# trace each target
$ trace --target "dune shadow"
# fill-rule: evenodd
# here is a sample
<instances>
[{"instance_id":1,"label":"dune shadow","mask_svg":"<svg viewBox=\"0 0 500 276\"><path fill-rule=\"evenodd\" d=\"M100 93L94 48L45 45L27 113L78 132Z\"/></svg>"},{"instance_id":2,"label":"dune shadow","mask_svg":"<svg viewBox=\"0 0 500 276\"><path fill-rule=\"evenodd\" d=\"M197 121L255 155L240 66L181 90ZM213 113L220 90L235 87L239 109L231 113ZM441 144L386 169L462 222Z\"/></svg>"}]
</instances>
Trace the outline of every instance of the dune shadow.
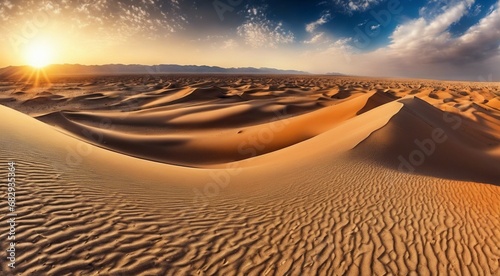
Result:
<instances>
[{"instance_id":1,"label":"dune shadow","mask_svg":"<svg viewBox=\"0 0 500 276\"><path fill-rule=\"evenodd\" d=\"M364 160L369 159L385 167L402 172L455 180L487 183L500 186L500 157L498 153L500 146L500 139L492 134L495 130L458 114L441 111L422 100L417 98L400 100L406 105L382 128L374 132L350 152L353 156Z\"/></svg>"}]
</instances>

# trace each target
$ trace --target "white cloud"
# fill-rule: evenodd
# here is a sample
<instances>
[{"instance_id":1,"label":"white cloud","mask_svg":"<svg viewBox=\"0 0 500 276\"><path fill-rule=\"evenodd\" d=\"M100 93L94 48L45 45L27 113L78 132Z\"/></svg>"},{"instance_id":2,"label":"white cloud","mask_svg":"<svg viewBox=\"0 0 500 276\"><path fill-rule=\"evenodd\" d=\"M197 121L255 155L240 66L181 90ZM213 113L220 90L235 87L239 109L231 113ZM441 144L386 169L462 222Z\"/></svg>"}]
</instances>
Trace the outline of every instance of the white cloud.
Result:
<instances>
[{"instance_id":1,"label":"white cloud","mask_svg":"<svg viewBox=\"0 0 500 276\"><path fill-rule=\"evenodd\" d=\"M495 5L491 5L493 6L490 6L489 11L490 14L495 8Z\"/></svg>"},{"instance_id":2,"label":"white cloud","mask_svg":"<svg viewBox=\"0 0 500 276\"><path fill-rule=\"evenodd\" d=\"M311 36L309 39L304 41L305 44L313 44L326 43L330 43L331 41L324 32L318 32L316 31L319 26L323 25L328 22L331 18L331 17L330 13L324 13L322 16L315 21L310 23L306 25L305 29Z\"/></svg>"},{"instance_id":3,"label":"white cloud","mask_svg":"<svg viewBox=\"0 0 500 276\"><path fill-rule=\"evenodd\" d=\"M445 62L457 64L464 63L477 62L498 55L498 48L500 44L500 14L498 7L485 17L477 24L468 29L465 33L459 36L454 36L449 32L449 28L467 14L474 0L467 0L456 3L454 6L448 6L442 13L431 20L420 18L409 22L403 25L398 26L391 36L392 41L387 50L390 55L424 63L440 63Z\"/></svg>"},{"instance_id":4,"label":"white cloud","mask_svg":"<svg viewBox=\"0 0 500 276\"><path fill-rule=\"evenodd\" d=\"M352 38L348 37L350 38L344 38L336 40L330 47L330 49L334 49L337 50L342 51L343 54L353 54L353 47L351 46Z\"/></svg>"},{"instance_id":5,"label":"white cloud","mask_svg":"<svg viewBox=\"0 0 500 276\"><path fill-rule=\"evenodd\" d=\"M181 29L188 23L185 16L179 13L179 4L175 1L164 3L159 0L153 0L132 2L128 0L119 0L115 1L105 0L92 1L88 0L76 0L54 1L17 1L12 4L6 2L0 5L0 10L7 16L0 16L0 22L14 32L19 32L28 22L32 22L34 18L47 17L53 26L55 21L59 27L74 32L74 30L83 30L82 33L91 30L97 36L106 37L114 41L121 41L136 35L141 35L148 38L167 35ZM163 5L165 11L159 8Z\"/></svg>"},{"instance_id":6,"label":"white cloud","mask_svg":"<svg viewBox=\"0 0 500 276\"><path fill-rule=\"evenodd\" d=\"M303 42L306 44L316 44L320 42L325 40L325 33L321 32L316 34L310 39Z\"/></svg>"},{"instance_id":7,"label":"white cloud","mask_svg":"<svg viewBox=\"0 0 500 276\"><path fill-rule=\"evenodd\" d=\"M474 9L471 14L471 16L476 16L480 14L482 10L482 5L478 4L476 5L475 5Z\"/></svg>"},{"instance_id":8,"label":"white cloud","mask_svg":"<svg viewBox=\"0 0 500 276\"><path fill-rule=\"evenodd\" d=\"M222 50L223 49L234 49L238 46L238 42L236 40L232 39L228 39L223 42Z\"/></svg>"},{"instance_id":9,"label":"white cloud","mask_svg":"<svg viewBox=\"0 0 500 276\"><path fill-rule=\"evenodd\" d=\"M375 5L379 4L383 0L351 0L347 1L339 0L334 0L334 3L338 6L344 9L345 11L350 12L360 12L368 10L370 8Z\"/></svg>"},{"instance_id":10,"label":"white cloud","mask_svg":"<svg viewBox=\"0 0 500 276\"><path fill-rule=\"evenodd\" d=\"M419 10L419 16L424 18L428 20L430 20L441 14L445 11L450 9L450 8L455 6L458 4L465 2L470 2L471 6L474 1L475 0L470 1L462 0L428 0L426 5Z\"/></svg>"},{"instance_id":11,"label":"white cloud","mask_svg":"<svg viewBox=\"0 0 500 276\"><path fill-rule=\"evenodd\" d=\"M495 80L500 82L500 16L500 0L495 6L484 18L461 34L452 34L450 30L451 26L475 10L472 0L463 0L450 2L438 13L431 17L423 17L409 21L397 27L391 36L391 40L388 46L371 52L359 53L351 46L352 40L346 39L327 44L320 44L316 50L311 50L301 55L301 62L311 67L301 69L313 72L328 72L332 71L350 74L374 76L427 78L438 79L462 79L476 81Z\"/></svg>"},{"instance_id":12,"label":"white cloud","mask_svg":"<svg viewBox=\"0 0 500 276\"><path fill-rule=\"evenodd\" d=\"M285 28L281 22L276 22L268 19L265 13L265 8L253 8L248 10L247 17L244 23L237 28L238 35L243 38L244 42L254 48L267 47L274 48L282 44L288 44L294 42L294 34L290 31L285 29Z\"/></svg>"},{"instance_id":13,"label":"white cloud","mask_svg":"<svg viewBox=\"0 0 500 276\"><path fill-rule=\"evenodd\" d=\"M317 20L306 25L306 31L310 33L313 33L317 28L318 27L328 22L331 18L330 14L328 13L327 13L323 15L318 19Z\"/></svg>"},{"instance_id":14,"label":"white cloud","mask_svg":"<svg viewBox=\"0 0 500 276\"><path fill-rule=\"evenodd\" d=\"M11 2L7 0L8 1L4 1L3 5L10 10L11 9L15 6L11 3Z\"/></svg>"}]
</instances>

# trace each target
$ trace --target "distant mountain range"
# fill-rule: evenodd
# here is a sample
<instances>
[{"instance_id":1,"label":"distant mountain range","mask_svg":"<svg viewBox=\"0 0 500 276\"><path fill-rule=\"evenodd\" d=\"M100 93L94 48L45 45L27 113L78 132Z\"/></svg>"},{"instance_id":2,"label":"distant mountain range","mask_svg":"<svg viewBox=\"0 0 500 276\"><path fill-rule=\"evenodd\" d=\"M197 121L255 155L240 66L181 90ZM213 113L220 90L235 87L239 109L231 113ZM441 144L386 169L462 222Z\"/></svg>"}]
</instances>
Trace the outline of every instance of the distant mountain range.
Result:
<instances>
[{"instance_id":1,"label":"distant mountain range","mask_svg":"<svg viewBox=\"0 0 500 276\"><path fill-rule=\"evenodd\" d=\"M326 73L326 75L333 76L346 76L346 75L341 73L335 72L328 72L330 73Z\"/></svg>"},{"instance_id":2,"label":"distant mountain range","mask_svg":"<svg viewBox=\"0 0 500 276\"><path fill-rule=\"evenodd\" d=\"M96 65L62 64L48 65L42 70L49 75L106 75L129 74L138 74L145 75L177 73L194 73L198 74L202 73L211 74L289 74L300 75L309 74L308 72L292 70L283 70L271 68L255 68L251 67L231 68L226 68L215 66L208 66L164 64L148 66L149 65L128 65L118 64ZM29 66L11 66L0 69L0 77L8 77L25 74L29 70L34 70Z\"/></svg>"}]
</instances>

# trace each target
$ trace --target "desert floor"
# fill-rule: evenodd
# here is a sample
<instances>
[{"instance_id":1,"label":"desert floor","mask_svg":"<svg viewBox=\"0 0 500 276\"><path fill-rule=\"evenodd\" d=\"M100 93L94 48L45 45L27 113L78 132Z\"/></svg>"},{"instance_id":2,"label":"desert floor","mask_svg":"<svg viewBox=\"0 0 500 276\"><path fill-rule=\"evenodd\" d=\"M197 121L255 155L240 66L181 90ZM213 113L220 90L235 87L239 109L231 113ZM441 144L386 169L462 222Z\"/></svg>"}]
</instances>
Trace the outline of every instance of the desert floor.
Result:
<instances>
[{"instance_id":1,"label":"desert floor","mask_svg":"<svg viewBox=\"0 0 500 276\"><path fill-rule=\"evenodd\" d=\"M481 83L309 76L220 76L174 75L158 76L59 77L35 85L17 80L0 81L0 175L6 184L9 160L16 163L16 268L8 267L7 254L8 214L7 185L2 185L1 275L274 275L500 275L500 83Z\"/></svg>"}]
</instances>

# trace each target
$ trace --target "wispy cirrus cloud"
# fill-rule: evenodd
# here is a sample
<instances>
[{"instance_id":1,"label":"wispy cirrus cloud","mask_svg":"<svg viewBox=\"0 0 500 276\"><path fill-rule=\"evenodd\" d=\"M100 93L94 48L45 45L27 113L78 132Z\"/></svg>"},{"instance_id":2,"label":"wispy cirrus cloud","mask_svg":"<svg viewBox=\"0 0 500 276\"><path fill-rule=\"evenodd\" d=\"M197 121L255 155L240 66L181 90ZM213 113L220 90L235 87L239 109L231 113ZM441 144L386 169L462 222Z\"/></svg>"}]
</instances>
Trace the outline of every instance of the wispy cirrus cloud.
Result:
<instances>
[{"instance_id":1,"label":"wispy cirrus cloud","mask_svg":"<svg viewBox=\"0 0 500 276\"><path fill-rule=\"evenodd\" d=\"M331 18L331 17L330 13L325 13L318 19L317 20L306 25L306 28L305 28L307 32L312 33L320 26L328 22Z\"/></svg>"},{"instance_id":2,"label":"wispy cirrus cloud","mask_svg":"<svg viewBox=\"0 0 500 276\"><path fill-rule=\"evenodd\" d=\"M331 14L328 12L324 12L318 19L305 25L305 29L306 31L310 36L310 38L305 40L304 43L307 44L328 43L332 41L328 38L328 35L324 32L319 32L317 31L318 27L319 27L327 23L331 20Z\"/></svg>"},{"instance_id":3,"label":"wispy cirrus cloud","mask_svg":"<svg viewBox=\"0 0 500 276\"><path fill-rule=\"evenodd\" d=\"M314 35L309 39L304 41L305 44L316 44L318 43L326 40L326 36L324 32L321 32Z\"/></svg>"}]
</instances>

